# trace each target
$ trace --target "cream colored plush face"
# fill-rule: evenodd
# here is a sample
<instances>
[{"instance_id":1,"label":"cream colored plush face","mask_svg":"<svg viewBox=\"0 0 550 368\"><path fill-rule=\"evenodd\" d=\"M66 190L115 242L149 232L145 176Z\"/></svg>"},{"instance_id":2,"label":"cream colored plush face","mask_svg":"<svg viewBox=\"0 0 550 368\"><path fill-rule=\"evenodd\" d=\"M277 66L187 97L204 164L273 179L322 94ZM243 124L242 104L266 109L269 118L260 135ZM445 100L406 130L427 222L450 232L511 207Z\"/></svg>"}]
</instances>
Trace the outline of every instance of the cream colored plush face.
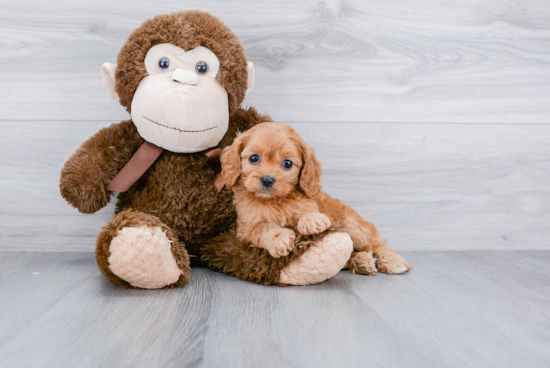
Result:
<instances>
[{"instance_id":1,"label":"cream colored plush face","mask_svg":"<svg viewBox=\"0 0 550 368\"><path fill-rule=\"evenodd\" d=\"M187 52L180 48L171 44L160 44L151 48L144 59L148 75L140 83L132 101L131 112L132 119L142 137L146 140L170 151L190 153L202 151L217 145L227 131L229 119L227 91L215 80L220 64L215 54L207 48L200 46ZM205 62L208 68L203 75L197 69L198 62ZM169 59L169 67L161 68L159 61Z\"/></svg>"},{"instance_id":2,"label":"cream colored plush face","mask_svg":"<svg viewBox=\"0 0 550 368\"><path fill-rule=\"evenodd\" d=\"M215 54L207 48L200 46L186 52L182 48L166 43L151 47L144 60L147 74L140 83L133 97L131 108L132 119L142 137L146 140L170 151L184 153L198 152L217 146L228 129L229 117L228 94L216 80L220 65L219 61ZM101 73L105 89L112 98L118 101L115 78L116 65L107 62L102 65ZM254 87L254 65L248 61L247 95ZM203 74L196 65L202 61L209 67ZM169 66L158 64L163 57L169 60Z\"/></svg>"}]
</instances>

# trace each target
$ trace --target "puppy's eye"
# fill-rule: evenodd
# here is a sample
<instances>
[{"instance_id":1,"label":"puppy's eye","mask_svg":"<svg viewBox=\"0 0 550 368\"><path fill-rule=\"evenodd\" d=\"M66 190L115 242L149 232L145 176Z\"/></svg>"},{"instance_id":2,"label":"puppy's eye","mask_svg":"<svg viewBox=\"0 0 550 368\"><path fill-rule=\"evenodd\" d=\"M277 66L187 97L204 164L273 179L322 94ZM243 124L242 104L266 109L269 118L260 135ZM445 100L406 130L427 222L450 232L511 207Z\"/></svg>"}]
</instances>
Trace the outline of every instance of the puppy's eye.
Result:
<instances>
[{"instance_id":1,"label":"puppy's eye","mask_svg":"<svg viewBox=\"0 0 550 368\"><path fill-rule=\"evenodd\" d=\"M284 160L282 164L283 168L289 170L293 167L293 162L289 160Z\"/></svg>"},{"instance_id":2,"label":"puppy's eye","mask_svg":"<svg viewBox=\"0 0 550 368\"><path fill-rule=\"evenodd\" d=\"M159 68L162 70L167 70L170 66L170 62L169 58L165 57L162 57L159 61Z\"/></svg>"},{"instance_id":3,"label":"puppy's eye","mask_svg":"<svg viewBox=\"0 0 550 368\"><path fill-rule=\"evenodd\" d=\"M203 61L201 61L197 63L195 69L197 73L202 74L206 74L208 71L208 64Z\"/></svg>"},{"instance_id":4,"label":"puppy's eye","mask_svg":"<svg viewBox=\"0 0 550 368\"><path fill-rule=\"evenodd\" d=\"M250 156L249 159L248 159L250 163L254 164L258 163L260 158L259 157L258 155L254 154Z\"/></svg>"}]
</instances>

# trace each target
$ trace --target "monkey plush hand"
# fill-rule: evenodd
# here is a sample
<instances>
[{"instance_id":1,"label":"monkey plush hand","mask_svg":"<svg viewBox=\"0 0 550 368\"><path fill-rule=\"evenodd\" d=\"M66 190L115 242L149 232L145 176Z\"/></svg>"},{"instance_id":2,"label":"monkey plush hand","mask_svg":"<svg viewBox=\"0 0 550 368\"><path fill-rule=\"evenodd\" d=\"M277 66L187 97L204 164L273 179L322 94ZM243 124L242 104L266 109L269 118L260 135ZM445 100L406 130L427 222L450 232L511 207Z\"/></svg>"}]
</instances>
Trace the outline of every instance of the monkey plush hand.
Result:
<instances>
[{"instance_id":1,"label":"monkey plush hand","mask_svg":"<svg viewBox=\"0 0 550 368\"><path fill-rule=\"evenodd\" d=\"M114 218L101 231L96 242L96 260L101 271L111 282L127 287L150 288L174 287L183 284L190 276L191 262L253 282L278 285L316 283L330 278L343 267L351 252L350 247L339 244L338 232L332 229L322 234L299 237L292 254L275 260L266 250L251 247L238 239L235 233L235 212L232 202L232 191L218 184L216 166L221 149L231 144L238 131L245 131L255 125L272 119L252 108L244 109L239 106L253 86L254 72L252 63L248 63L241 42L217 17L198 11L185 11L155 17L147 21L131 34L119 53L116 66L105 62L101 71L105 87L109 95L125 106L132 118L103 129L86 141L67 161L61 173L60 187L62 196L82 213L93 213L107 205L115 191L119 193ZM322 272L315 266L322 263Z\"/></svg>"}]
</instances>

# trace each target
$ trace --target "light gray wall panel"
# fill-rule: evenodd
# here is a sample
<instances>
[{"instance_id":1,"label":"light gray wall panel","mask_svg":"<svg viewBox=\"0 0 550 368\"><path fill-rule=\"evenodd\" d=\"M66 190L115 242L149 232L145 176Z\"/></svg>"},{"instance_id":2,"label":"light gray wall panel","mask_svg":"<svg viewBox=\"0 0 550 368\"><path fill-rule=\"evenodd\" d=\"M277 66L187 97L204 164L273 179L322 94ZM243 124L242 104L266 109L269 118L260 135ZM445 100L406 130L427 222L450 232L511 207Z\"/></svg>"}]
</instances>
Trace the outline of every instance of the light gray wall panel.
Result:
<instances>
[{"instance_id":1,"label":"light gray wall panel","mask_svg":"<svg viewBox=\"0 0 550 368\"><path fill-rule=\"evenodd\" d=\"M300 123L290 123L315 149L325 168L323 184L326 191L357 209L364 217L378 225L382 233L397 250L454 249L548 249L550 234L550 151L548 147L550 125L492 124L420 124ZM14 250L93 250L97 233L113 214L113 205L93 215L80 215L61 198L58 187L59 173L65 161L82 142L108 122L35 122L19 121L0 124L0 188L0 248Z\"/></svg>"},{"instance_id":2,"label":"light gray wall panel","mask_svg":"<svg viewBox=\"0 0 550 368\"><path fill-rule=\"evenodd\" d=\"M378 225L385 236L399 249L549 249L550 196L549 192L550 66L550 2L513 0L442 2L427 0L357 1L220 1L81 1L57 0L42 2L29 1L0 2L0 249L92 250L96 234L112 215L113 204L94 215L81 215L62 201L58 189L59 172L64 162L83 141L103 126L128 118L126 111L104 93L98 69L104 61L112 61L130 32L153 15L184 9L202 9L220 16L243 41L248 55L256 66L256 86L245 103L292 125L314 145L327 170L323 180L326 190L357 208L361 214Z\"/></svg>"},{"instance_id":3,"label":"light gray wall panel","mask_svg":"<svg viewBox=\"0 0 550 368\"><path fill-rule=\"evenodd\" d=\"M118 51L131 31L153 15L181 9L202 9L220 16L243 41L249 57L257 66L257 86L246 102L272 114L278 121L435 122L549 123L550 112L550 1L497 1L475 0L444 2L427 0L353 1L169 1L86 1L55 0L44 2L30 1L2 2L0 14L0 102L1 120L108 120L125 118L127 113L103 92L99 72L100 65L106 61L114 62Z\"/></svg>"}]
</instances>

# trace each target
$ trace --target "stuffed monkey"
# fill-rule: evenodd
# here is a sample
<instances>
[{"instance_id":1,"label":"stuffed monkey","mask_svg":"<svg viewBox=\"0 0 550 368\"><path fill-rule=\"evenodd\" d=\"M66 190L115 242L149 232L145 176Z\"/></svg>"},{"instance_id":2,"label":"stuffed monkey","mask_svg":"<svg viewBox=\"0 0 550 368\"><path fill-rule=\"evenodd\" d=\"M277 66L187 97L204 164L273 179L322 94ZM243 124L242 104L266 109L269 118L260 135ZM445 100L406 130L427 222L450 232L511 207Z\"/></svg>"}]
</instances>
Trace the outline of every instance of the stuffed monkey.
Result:
<instances>
[{"instance_id":1,"label":"stuffed monkey","mask_svg":"<svg viewBox=\"0 0 550 368\"><path fill-rule=\"evenodd\" d=\"M116 66L105 62L101 71L105 87L109 95L127 109L132 119L102 129L88 140L69 158L61 172L60 188L62 196L82 213L94 213L106 205L118 191L115 216L100 232L96 245L96 260L101 271L111 282L125 287L152 288L174 287L184 284L190 276L190 265L200 265L253 282L270 285L309 284L323 281L333 276L344 267L352 251L352 242L348 235L333 228L320 235L298 238L295 250L288 257L272 258L266 250L251 247L238 239L234 231L236 215L232 202L233 191L224 187L219 165L220 150L231 144L238 131L244 131L257 124L271 120L269 116L260 114L253 108L243 109L240 105L254 84L254 66L247 61L242 44L232 31L217 18L205 12L187 11L158 16L148 20L131 34L119 53Z\"/></svg>"}]
</instances>

